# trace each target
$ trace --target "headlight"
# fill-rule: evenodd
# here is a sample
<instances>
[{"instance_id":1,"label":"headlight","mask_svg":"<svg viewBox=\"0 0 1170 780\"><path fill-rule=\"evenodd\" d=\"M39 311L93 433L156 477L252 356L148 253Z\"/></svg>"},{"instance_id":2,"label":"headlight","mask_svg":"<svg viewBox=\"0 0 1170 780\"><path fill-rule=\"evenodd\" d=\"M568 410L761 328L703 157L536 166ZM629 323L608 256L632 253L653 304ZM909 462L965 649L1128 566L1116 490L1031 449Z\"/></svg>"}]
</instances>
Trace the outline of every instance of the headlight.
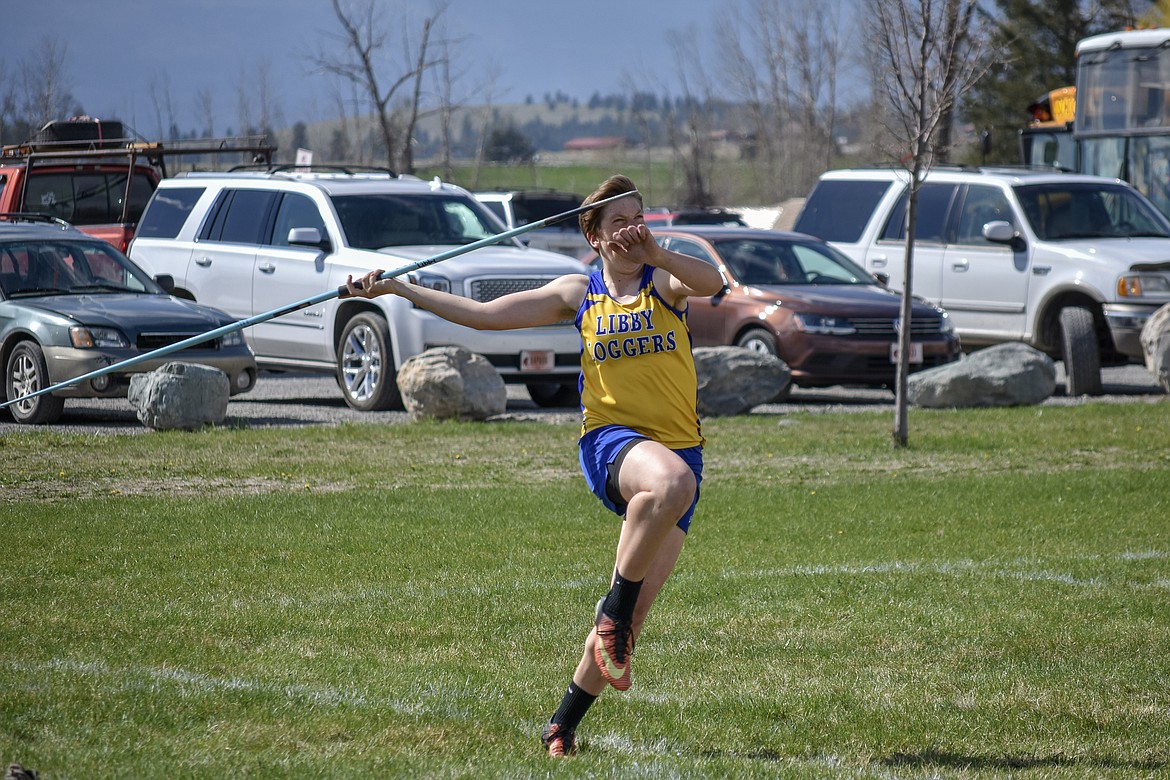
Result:
<instances>
[{"instance_id":1,"label":"headlight","mask_svg":"<svg viewBox=\"0 0 1170 780\"><path fill-rule=\"evenodd\" d=\"M1165 296L1170 295L1170 281L1165 276L1150 274L1133 274L1119 277L1117 287L1118 295L1123 298L1128 298L1150 296Z\"/></svg>"},{"instance_id":2,"label":"headlight","mask_svg":"<svg viewBox=\"0 0 1170 780\"><path fill-rule=\"evenodd\" d=\"M825 335L842 336L854 334L857 330L848 319L840 317L812 314L799 314L794 315L794 320L799 330L814 335Z\"/></svg>"},{"instance_id":3,"label":"headlight","mask_svg":"<svg viewBox=\"0 0 1170 780\"><path fill-rule=\"evenodd\" d=\"M412 275L413 282L419 286L444 292L451 293L451 283L449 279L438 275L425 273L421 273Z\"/></svg>"},{"instance_id":4,"label":"headlight","mask_svg":"<svg viewBox=\"0 0 1170 780\"><path fill-rule=\"evenodd\" d=\"M228 333L222 337L220 342L222 347L236 347L244 345L244 338L241 331L236 330Z\"/></svg>"},{"instance_id":5,"label":"headlight","mask_svg":"<svg viewBox=\"0 0 1170 780\"><path fill-rule=\"evenodd\" d=\"M939 332L946 334L954 332L954 325L947 312L942 312L940 316Z\"/></svg>"},{"instance_id":6,"label":"headlight","mask_svg":"<svg viewBox=\"0 0 1170 780\"><path fill-rule=\"evenodd\" d=\"M71 343L76 348L88 349L97 348L124 348L129 346L128 342L120 332L112 328L105 328L78 326L72 326L69 331Z\"/></svg>"}]
</instances>

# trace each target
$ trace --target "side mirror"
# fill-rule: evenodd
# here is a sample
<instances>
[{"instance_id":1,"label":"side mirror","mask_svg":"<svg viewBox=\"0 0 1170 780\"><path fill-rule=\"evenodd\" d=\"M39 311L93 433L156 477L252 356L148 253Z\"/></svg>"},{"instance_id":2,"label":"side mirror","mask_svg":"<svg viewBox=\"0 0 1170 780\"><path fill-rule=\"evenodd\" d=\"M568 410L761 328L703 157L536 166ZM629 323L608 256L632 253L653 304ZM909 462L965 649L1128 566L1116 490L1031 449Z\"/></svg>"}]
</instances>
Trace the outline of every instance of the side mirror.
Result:
<instances>
[{"instance_id":1,"label":"side mirror","mask_svg":"<svg viewBox=\"0 0 1170 780\"><path fill-rule=\"evenodd\" d=\"M1002 220L997 220L984 224L982 234L989 242L1009 245L1014 249L1020 249L1023 244L1023 239L1010 223Z\"/></svg>"},{"instance_id":2,"label":"side mirror","mask_svg":"<svg viewBox=\"0 0 1170 780\"><path fill-rule=\"evenodd\" d=\"M154 281L168 294L172 293L175 288L174 279L173 275L169 274L159 274L154 277Z\"/></svg>"},{"instance_id":3,"label":"side mirror","mask_svg":"<svg viewBox=\"0 0 1170 780\"><path fill-rule=\"evenodd\" d=\"M318 228L302 228L291 228L287 238L289 245L296 246L303 246L317 248L323 251L330 251L331 245L328 239L322 236Z\"/></svg>"},{"instance_id":4,"label":"side mirror","mask_svg":"<svg viewBox=\"0 0 1170 780\"><path fill-rule=\"evenodd\" d=\"M888 273L882 272L874 272L871 274L877 284L883 287L888 287L890 278Z\"/></svg>"}]
</instances>

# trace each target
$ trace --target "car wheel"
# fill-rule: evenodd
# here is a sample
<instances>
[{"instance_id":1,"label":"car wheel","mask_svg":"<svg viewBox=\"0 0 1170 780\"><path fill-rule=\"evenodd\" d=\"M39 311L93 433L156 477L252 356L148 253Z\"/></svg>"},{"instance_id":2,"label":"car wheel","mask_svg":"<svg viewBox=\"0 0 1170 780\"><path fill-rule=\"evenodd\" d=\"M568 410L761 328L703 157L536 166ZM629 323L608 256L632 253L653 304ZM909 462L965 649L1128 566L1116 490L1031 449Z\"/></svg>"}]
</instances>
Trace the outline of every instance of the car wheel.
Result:
<instances>
[{"instance_id":1,"label":"car wheel","mask_svg":"<svg viewBox=\"0 0 1170 780\"><path fill-rule=\"evenodd\" d=\"M761 328L752 328L744 333L737 341L737 346L759 354L764 354L778 357L774 340L771 333ZM792 382L788 381L776 396L770 399L769 403L781 403L787 400L792 390Z\"/></svg>"},{"instance_id":2,"label":"car wheel","mask_svg":"<svg viewBox=\"0 0 1170 780\"><path fill-rule=\"evenodd\" d=\"M1091 395L1100 395L1102 391L1100 356L1092 310L1081 306L1070 306L1061 310L1059 318L1061 333L1062 358L1066 374L1066 394L1070 396Z\"/></svg>"},{"instance_id":3,"label":"car wheel","mask_svg":"<svg viewBox=\"0 0 1170 780\"><path fill-rule=\"evenodd\" d=\"M774 340L771 334L767 331L761 328L752 328L744 333L737 341L736 346L747 349L754 352L776 356L777 353Z\"/></svg>"},{"instance_id":4,"label":"car wheel","mask_svg":"<svg viewBox=\"0 0 1170 780\"><path fill-rule=\"evenodd\" d=\"M41 390L50 385L45 356L39 345L31 341L23 341L14 348L7 362L5 377L7 400L18 398ZM61 417L65 400L46 393L37 397L20 401L8 407L17 423L28 424L46 424L55 422Z\"/></svg>"},{"instance_id":5,"label":"car wheel","mask_svg":"<svg viewBox=\"0 0 1170 780\"><path fill-rule=\"evenodd\" d=\"M548 382L544 383L534 383L525 385L530 397L536 405L543 408L554 407L580 407L580 397L576 383L566 384Z\"/></svg>"},{"instance_id":6,"label":"car wheel","mask_svg":"<svg viewBox=\"0 0 1170 780\"><path fill-rule=\"evenodd\" d=\"M397 383L392 350L387 323L383 317L368 312L358 314L348 321L343 332L338 351L338 380L347 405L360 411L402 410L403 406Z\"/></svg>"}]
</instances>

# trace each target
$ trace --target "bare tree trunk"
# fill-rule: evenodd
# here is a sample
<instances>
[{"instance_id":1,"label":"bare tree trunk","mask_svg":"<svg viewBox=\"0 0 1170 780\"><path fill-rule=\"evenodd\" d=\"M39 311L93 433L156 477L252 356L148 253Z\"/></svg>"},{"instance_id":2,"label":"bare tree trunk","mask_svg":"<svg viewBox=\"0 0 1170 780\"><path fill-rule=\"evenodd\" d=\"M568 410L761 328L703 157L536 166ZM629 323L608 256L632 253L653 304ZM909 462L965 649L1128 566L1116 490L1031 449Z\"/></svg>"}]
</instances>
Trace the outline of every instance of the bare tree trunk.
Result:
<instances>
[{"instance_id":1,"label":"bare tree trunk","mask_svg":"<svg viewBox=\"0 0 1170 780\"><path fill-rule=\"evenodd\" d=\"M200 131L204 137L215 137L214 107L212 91L206 87L196 92L195 101L195 109L197 121L201 122Z\"/></svg>"},{"instance_id":2,"label":"bare tree trunk","mask_svg":"<svg viewBox=\"0 0 1170 780\"><path fill-rule=\"evenodd\" d=\"M896 373L896 405L892 437L895 448L908 446L907 397L910 352L912 345L913 256L918 192L938 154L940 126L953 109L956 101L989 67L984 61L985 28L972 37L970 27L977 0L897 0L870 0L877 27L875 39L870 42L875 83L887 93L891 118L900 122L900 128L890 128L891 134L903 147L894 157L906 161L909 178L902 311L898 341L899 351Z\"/></svg>"},{"instance_id":3,"label":"bare tree trunk","mask_svg":"<svg viewBox=\"0 0 1170 780\"><path fill-rule=\"evenodd\" d=\"M333 11L343 32L335 37L341 42L346 55L320 53L313 59L320 70L338 75L361 89L369 102L375 116L376 130L389 168L413 170L412 136L421 111L422 92L421 85L425 72L436 65L427 58L432 28L446 10L446 0L438 3L435 12L424 20L418 51L404 72L384 86L380 74L384 72L381 56L387 36L377 12L376 0L366 0L363 14L351 13L342 8L340 0L332 0ZM409 84L412 91L402 107L405 125L399 128L393 98ZM396 50L408 53L411 48L407 35L403 32L404 43Z\"/></svg>"},{"instance_id":4,"label":"bare tree trunk","mask_svg":"<svg viewBox=\"0 0 1170 780\"><path fill-rule=\"evenodd\" d=\"M432 27L437 17L428 17L424 22L413 75L413 93L408 108L408 117L403 133L401 157L401 173L414 174L414 157L413 152L414 132L418 121L422 81L428 65L427 60L427 53Z\"/></svg>"},{"instance_id":5,"label":"bare tree trunk","mask_svg":"<svg viewBox=\"0 0 1170 780\"><path fill-rule=\"evenodd\" d=\"M66 88L64 71L67 46L54 37L45 36L33 59L22 63L21 76L23 111L32 130L38 129L50 121L68 116L72 97Z\"/></svg>"}]
</instances>

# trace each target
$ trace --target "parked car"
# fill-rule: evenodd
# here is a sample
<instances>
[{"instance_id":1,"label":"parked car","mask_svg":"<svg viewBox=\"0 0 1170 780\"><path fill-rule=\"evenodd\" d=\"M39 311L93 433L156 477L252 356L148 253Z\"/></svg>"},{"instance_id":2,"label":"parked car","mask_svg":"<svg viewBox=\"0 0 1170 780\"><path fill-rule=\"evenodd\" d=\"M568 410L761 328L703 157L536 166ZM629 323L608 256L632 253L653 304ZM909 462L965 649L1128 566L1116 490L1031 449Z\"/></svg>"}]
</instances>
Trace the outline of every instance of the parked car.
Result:
<instances>
[{"instance_id":1,"label":"parked car","mask_svg":"<svg viewBox=\"0 0 1170 780\"><path fill-rule=\"evenodd\" d=\"M473 193L501 222L509 230L563 213L579 207L583 200L583 196L552 190L518 190ZM521 241L531 247L556 252L580 259L590 252L591 248L580 231L578 221L575 217L552 225L537 229L523 235Z\"/></svg>"},{"instance_id":2,"label":"parked car","mask_svg":"<svg viewBox=\"0 0 1170 780\"><path fill-rule=\"evenodd\" d=\"M172 275L177 295L215 305L239 320L271 311L340 287L351 273L356 278L378 268L393 270L502 232L497 221L469 192L453 185L381 171L289 169L182 174L163 181L148 204L129 255L153 273ZM518 330L484 332L450 323L395 295L375 298L334 298L245 329L260 368L335 373L346 403L361 411L402 408L396 377L403 362L431 347L460 346L484 356L508 383L525 383L537 403L554 402L561 387L576 387L581 339L571 323ZM417 283L484 301L515 291L536 288L566 273L583 273L583 264L564 255L528 248L513 239L428 266L412 274Z\"/></svg>"},{"instance_id":3,"label":"parked car","mask_svg":"<svg viewBox=\"0 0 1170 780\"><path fill-rule=\"evenodd\" d=\"M689 299L687 318L694 346L738 346L779 357L792 370L792 384L804 387L846 386L887 387L894 385L901 296L880 285L873 277L830 245L814 237L794 233L739 227L683 227L651 228L656 241L665 248L704 260L718 267L726 285L716 296ZM961 350L947 313L932 305L916 301L912 306L910 367L915 371L955 361Z\"/></svg>"},{"instance_id":4,"label":"parked car","mask_svg":"<svg viewBox=\"0 0 1170 780\"><path fill-rule=\"evenodd\" d=\"M645 211L644 216L646 224L652 228L667 226L698 225L721 226L748 226L740 213L733 211L719 208L703 209L680 209L652 208Z\"/></svg>"},{"instance_id":5,"label":"parked car","mask_svg":"<svg viewBox=\"0 0 1170 780\"><path fill-rule=\"evenodd\" d=\"M4 397L7 402L234 322L223 312L174 297L108 242L86 235L66 223L37 215L0 215L0 366L4 366ZM66 398L126 397L131 374L151 371L175 358L218 368L228 376L232 395L249 391L255 384L257 372L254 356L238 332L152 360L7 406L18 423L52 423L61 416Z\"/></svg>"},{"instance_id":6,"label":"parked car","mask_svg":"<svg viewBox=\"0 0 1170 780\"><path fill-rule=\"evenodd\" d=\"M0 212L37 213L67 221L82 231L106 240L125 253L141 214L159 181L167 176L166 158L182 155L221 159L218 155L242 154L267 161L275 151L264 136L197 139L183 141L149 142L129 136L121 122L79 117L49 122L28 141L0 148Z\"/></svg>"},{"instance_id":7,"label":"parked car","mask_svg":"<svg viewBox=\"0 0 1170 780\"><path fill-rule=\"evenodd\" d=\"M1065 362L1068 395L1100 394L1102 366L1144 361L1139 335L1147 319L1170 300L1170 223L1144 195L1120 180L1047 171L1004 169L932 169L919 191L911 292L949 310L965 349L1012 341L1024 342ZM794 229L824 238L870 272L885 274L894 288L903 287L908 174L902 169L835 170L824 174L810 194Z\"/></svg>"}]
</instances>

